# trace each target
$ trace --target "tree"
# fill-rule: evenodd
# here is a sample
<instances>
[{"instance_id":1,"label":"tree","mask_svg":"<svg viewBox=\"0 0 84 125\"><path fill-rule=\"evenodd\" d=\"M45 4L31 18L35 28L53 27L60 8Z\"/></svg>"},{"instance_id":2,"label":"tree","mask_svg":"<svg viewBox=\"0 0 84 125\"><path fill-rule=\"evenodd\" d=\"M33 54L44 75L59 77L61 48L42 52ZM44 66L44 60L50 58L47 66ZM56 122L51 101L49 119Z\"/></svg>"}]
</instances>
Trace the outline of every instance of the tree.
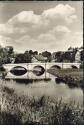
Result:
<instances>
[{"instance_id":1,"label":"tree","mask_svg":"<svg viewBox=\"0 0 84 125\"><path fill-rule=\"evenodd\" d=\"M29 54L32 55L33 55L33 51L31 50L29 50Z\"/></svg>"},{"instance_id":2,"label":"tree","mask_svg":"<svg viewBox=\"0 0 84 125\"><path fill-rule=\"evenodd\" d=\"M33 54L34 55L38 55L38 51L34 51Z\"/></svg>"},{"instance_id":3,"label":"tree","mask_svg":"<svg viewBox=\"0 0 84 125\"><path fill-rule=\"evenodd\" d=\"M57 52L56 52L55 56L56 62L62 62L63 60L63 52L59 51Z\"/></svg>"},{"instance_id":4,"label":"tree","mask_svg":"<svg viewBox=\"0 0 84 125\"><path fill-rule=\"evenodd\" d=\"M13 52L13 47L12 46L8 46L4 48L7 50L7 51L10 56Z\"/></svg>"},{"instance_id":5,"label":"tree","mask_svg":"<svg viewBox=\"0 0 84 125\"><path fill-rule=\"evenodd\" d=\"M71 46L67 49L69 50L73 50L73 48Z\"/></svg>"},{"instance_id":6,"label":"tree","mask_svg":"<svg viewBox=\"0 0 84 125\"><path fill-rule=\"evenodd\" d=\"M84 61L84 51L83 49L80 53L81 62L82 61Z\"/></svg>"},{"instance_id":7,"label":"tree","mask_svg":"<svg viewBox=\"0 0 84 125\"><path fill-rule=\"evenodd\" d=\"M51 60L51 53L47 51L43 51L45 52L42 52L42 56L47 57L49 63Z\"/></svg>"},{"instance_id":8,"label":"tree","mask_svg":"<svg viewBox=\"0 0 84 125\"><path fill-rule=\"evenodd\" d=\"M23 53L25 54L29 54L29 51L27 50Z\"/></svg>"},{"instance_id":9,"label":"tree","mask_svg":"<svg viewBox=\"0 0 84 125\"><path fill-rule=\"evenodd\" d=\"M18 54L15 59L15 63L31 63L31 56L28 52L28 55L27 53L25 54Z\"/></svg>"}]
</instances>

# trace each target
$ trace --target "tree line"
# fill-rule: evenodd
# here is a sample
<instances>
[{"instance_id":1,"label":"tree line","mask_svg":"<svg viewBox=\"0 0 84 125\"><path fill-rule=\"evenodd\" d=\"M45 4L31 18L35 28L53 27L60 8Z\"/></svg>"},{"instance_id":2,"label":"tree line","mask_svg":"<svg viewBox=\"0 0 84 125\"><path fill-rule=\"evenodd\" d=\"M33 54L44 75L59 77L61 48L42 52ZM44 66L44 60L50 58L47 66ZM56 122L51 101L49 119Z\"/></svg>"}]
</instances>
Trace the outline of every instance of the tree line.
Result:
<instances>
[{"instance_id":1,"label":"tree line","mask_svg":"<svg viewBox=\"0 0 84 125\"><path fill-rule=\"evenodd\" d=\"M28 50L30 51L26 50L26 51L22 53L18 53L14 52L14 48L11 46L7 46L3 48L4 47L0 46L0 67L2 64L15 63L32 63L32 58L36 55L42 55L42 57L46 57L47 58L47 62L52 62L54 59L54 62L74 62L75 60L75 56L77 52L77 50L78 52L80 48L81 49L80 56L80 61L83 61L84 57L84 54L83 47L79 48L77 47L75 48L69 47L67 51L63 52L64 51L59 51L51 53L52 52L46 51L39 53L38 51Z\"/></svg>"}]
</instances>

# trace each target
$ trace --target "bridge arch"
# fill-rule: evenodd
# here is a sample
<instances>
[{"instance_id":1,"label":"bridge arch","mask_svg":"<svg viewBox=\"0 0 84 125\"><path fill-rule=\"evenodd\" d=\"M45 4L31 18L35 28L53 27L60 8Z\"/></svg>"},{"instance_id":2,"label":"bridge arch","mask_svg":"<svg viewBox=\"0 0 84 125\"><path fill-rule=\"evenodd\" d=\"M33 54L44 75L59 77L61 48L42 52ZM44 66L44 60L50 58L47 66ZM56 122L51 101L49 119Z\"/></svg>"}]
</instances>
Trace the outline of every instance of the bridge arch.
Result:
<instances>
[{"instance_id":1,"label":"bridge arch","mask_svg":"<svg viewBox=\"0 0 84 125\"><path fill-rule=\"evenodd\" d=\"M73 69L77 69L79 68L75 65L71 65L71 68Z\"/></svg>"},{"instance_id":2,"label":"bridge arch","mask_svg":"<svg viewBox=\"0 0 84 125\"><path fill-rule=\"evenodd\" d=\"M35 65L37 66L34 66L32 71L34 75L39 76L43 75L45 71L44 67L40 65Z\"/></svg>"},{"instance_id":3,"label":"bridge arch","mask_svg":"<svg viewBox=\"0 0 84 125\"><path fill-rule=\"evenodd\" d=\"M49 68L51 69L61 69L61 66L57 65L54 65Z\"/></svg>"},{"instance_id":4,"label":"bridge arch","mask_svg":"<svg viewBox=\"0 0 84 125\"><path fill-rule=\"evenodd\" d=\"M27 73L27 69L21 66L17 66L13 67L10 71L10 73L11 73L16 76L21 76Z\"/></svg>"}]
</instances>

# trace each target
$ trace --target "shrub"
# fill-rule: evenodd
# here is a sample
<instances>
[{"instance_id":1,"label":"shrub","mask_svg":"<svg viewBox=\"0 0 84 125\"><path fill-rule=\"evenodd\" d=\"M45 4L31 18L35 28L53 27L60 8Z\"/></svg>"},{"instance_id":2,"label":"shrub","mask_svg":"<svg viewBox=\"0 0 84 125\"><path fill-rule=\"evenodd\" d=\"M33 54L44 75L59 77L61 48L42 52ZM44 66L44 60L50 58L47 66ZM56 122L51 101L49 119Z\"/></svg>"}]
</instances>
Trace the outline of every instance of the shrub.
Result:
<instances>
[{"instance_id":1,"label":"shrub","mask_svg":"<svg viewBox=\"0 0 84 125\"><path fill-rule=\"evenodd\" d=\"M3 91L9 94L13 94L14 93L14 89L13 88L9 88L6 86L4 86L3 89Z\"/></svg>"}]
</instances>

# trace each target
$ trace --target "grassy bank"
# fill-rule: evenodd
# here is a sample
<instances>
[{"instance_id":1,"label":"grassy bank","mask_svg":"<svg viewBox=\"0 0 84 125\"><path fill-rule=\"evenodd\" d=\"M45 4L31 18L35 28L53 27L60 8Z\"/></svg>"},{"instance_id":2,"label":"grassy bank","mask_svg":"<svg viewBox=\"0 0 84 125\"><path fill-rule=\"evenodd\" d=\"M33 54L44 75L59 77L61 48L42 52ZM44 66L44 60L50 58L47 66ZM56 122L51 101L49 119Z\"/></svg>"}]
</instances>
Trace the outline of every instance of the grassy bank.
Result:
<instances>
[{"instance_id":1,"label":"grassy bank","mask_svg":"<svg viewBox=\"0 0 84 125\"><path fill-rule=\"evenodd\" d=\"M11 83L10 84L4 83L6 84L2 83L0 85L0 103L1 109L0 114L0 121L1 121L0 125L17 125L15 124L22 125L43 125L69 125L67 124L74 125L82 125L80 124L82 120L83 110L81 106L74 103L74 101L66 102L63 101L62 98L58 100L59 99L52 98L52 96L49 96L47 92L47 95L46 92L47 88L44 93L42 93L42 90L44 86L44 90L45 89L45 85L44 83L43 87L40 84L39 89L35 84L33 85L25 86L25 90L24 91L20 89L24 89L24 88L23 84L20 88L20 85L15 84L15 85ZM47 90L50 91L51 87L53 87L55 86L50 86L50 88ZM28 91L29 92L30 90L31 94L29 95ZM50 85L46 86L48 87ZM54 88L51 89L54 90ZM36 92L39 91L39 93ZM37 93L36 95L34 94ZM26 89L27 87L27 91ZM54 94L53 96L55 96ZM56 89L55 90L56 92Z\"/></svg>"},{"instance_id":2,"label":"grassy bank","mask_svg":"<svg viewBox=\"0 0 84 125\"><path fill-rule=\"evenodd\" d=\"M62 82L63 82L74 87L79 87L83 88L84 87L83 84L83 69L57 69L53 68L55 69L49 69L48 71L49 73L54 75L54 76L59 77L57 78L62 80Z\"/></svg>"},{"instance_id":3,"label":"grassy bank","mask_svg":"<svg viewBox=\"0 0 84 125\"><path fill-rule=\"evenodd\" d=\"M53 68L55 69L49 69L48 72L56 76L63 76L64 78L65 74L67 76L71 76L72 78L76 78L80 80L84 79L83 78L83 69L57 69Z\"/></svg>"}]
</instances>

